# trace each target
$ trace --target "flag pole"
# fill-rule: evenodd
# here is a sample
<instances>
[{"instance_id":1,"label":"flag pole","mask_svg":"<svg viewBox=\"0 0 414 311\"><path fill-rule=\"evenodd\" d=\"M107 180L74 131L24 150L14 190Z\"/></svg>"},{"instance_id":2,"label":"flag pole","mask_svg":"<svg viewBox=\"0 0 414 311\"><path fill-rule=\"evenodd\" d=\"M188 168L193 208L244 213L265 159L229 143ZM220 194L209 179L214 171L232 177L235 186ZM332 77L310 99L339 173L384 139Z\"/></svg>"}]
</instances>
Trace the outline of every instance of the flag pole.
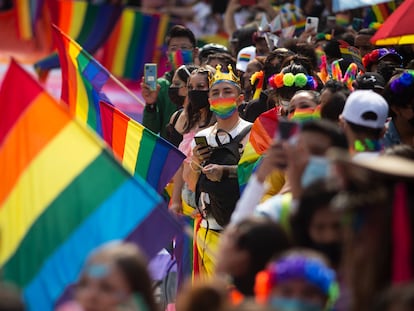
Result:
<instances>
[{"instance_id":1,"label":"flag pole","mask_svg":"<svg viewBox=\"0 0 414 311\"><path fill-rule=\"evenodd\" d=\"M119 87L120 87L126 92L140 104L145 107L146 104L139 98L129 89L120 81L111 73L108 70L109 76Z\"/></svg>"}]
</instances>

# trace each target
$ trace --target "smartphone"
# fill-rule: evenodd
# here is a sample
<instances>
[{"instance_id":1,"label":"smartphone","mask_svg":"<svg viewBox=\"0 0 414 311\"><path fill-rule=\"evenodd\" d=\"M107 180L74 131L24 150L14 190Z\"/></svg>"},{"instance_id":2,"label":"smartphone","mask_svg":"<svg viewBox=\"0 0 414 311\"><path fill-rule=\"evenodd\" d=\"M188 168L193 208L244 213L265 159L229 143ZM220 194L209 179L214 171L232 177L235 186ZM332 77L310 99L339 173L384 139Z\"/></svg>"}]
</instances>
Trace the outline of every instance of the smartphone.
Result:
<instances>
[{"instance_id":1,"label":"smartphone","mask_svg":"<svg viewBox=\"0 0 414 311\"><path fill-rule=\"evenodd\" d=\"M353 18L352 23L352 28L356 31L358 31L363 28L363 26L364 20L361 18Z\"/></svg>"},{"instance_id":2,"label":"smartphone","mask_svg":"<svg viewBox=\"0 0 414 311\"><path fill-rule=\"evenodd\" d=\"M278 140L282 140L287 141L293 143L299 131L299 126L297 122L291 121L285 118L281 118L278 125L277 132L275 136Z\"/></svg>"},{"instance_id":3,"label":"smartphone","mask_svg":"<svg viewBox=\"0 0 414 311\"><path fill-rule=\"evenodd\" d=\"M316 32L318 31L319 18L317 17L308 17L306 18L305 31L312 29Z\"/></svg>"},{"instance_id":4,"label":"smartphone","mask_svg":"<svg viewBox=\"0 0 414 311\"><path fill-rule=\"evenodd\" d=\"M157 86L157 64L153 63L146 63L144 66L144 80L145 84L149 85L150 89L152 90L156 90Z\"/></svg>"},{"instance_id":5,"label":"smartphone","mask_svg":"<svg viewBox=\"0 0 414 311\"><path fill-rule=\"evenodd\" d=\"M257 0L239 0L239 4L242 6L253 6L257 4Z\"/></svg>"},{"instance_id":6,"label":"smartphone","mask_svg":"<svg viewBox=\"0 0 414 311\"><path fill-rule=\"evenodd\" d=\"M204 136L195 136L194 138L196 145L203 146L201 147L206 147L208 146L208 142L206 137Z\"/></svg>"}]
</instances>

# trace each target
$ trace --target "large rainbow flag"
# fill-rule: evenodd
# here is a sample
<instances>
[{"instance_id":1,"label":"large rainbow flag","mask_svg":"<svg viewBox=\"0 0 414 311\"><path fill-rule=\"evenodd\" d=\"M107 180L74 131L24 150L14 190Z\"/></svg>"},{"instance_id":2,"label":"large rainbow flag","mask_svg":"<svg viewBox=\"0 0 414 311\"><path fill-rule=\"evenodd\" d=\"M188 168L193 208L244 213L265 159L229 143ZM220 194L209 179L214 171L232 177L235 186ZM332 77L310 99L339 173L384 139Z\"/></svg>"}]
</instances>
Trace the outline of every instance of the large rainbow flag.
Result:
<instances>
[{"instance_id":1,"label":"large rainbow flag","mask_svg":"<svg viewBox=\"0 0 414 311\"><path fill-rule=\"evenodd\" d=\"M58 0L53 0L49 5L52 21L60 29L81 44L86 51L93 54L106 42L115 26L121 14L124 7L120 5L106 3L98 4L93 4L86 1ZM59 67L59 59L57 54L53 53L48 57L37 62L34 66L40 77L44 79L47 75L47 72L51 69Z\"/></svg>"},{"instance_id":2,"label":"large rainbow flag","mask_svg":"<svg viewBox=\"0 0 414 311\"><path fill-rule=\"evenodd\" d=\"M131 176L112 156L98 136L71 117L67 109L58 103L22 68L12 61L0 90L0 170L3 175L0 191L0 265L3 280L10 281L22 288L25 301L29 310L53 310L53 306L68 285L76 281L85 260L90 251L108 241L128 238L143 241L142 248L150 255L165 246L180 227L161 205L163 199L141 179Z\"/></svg>"},{"instance_id":3,"label":"large rainbow flag","mask_svg":"<svg viewBox=\"0 0 414 311\"><path fill-rule=\"evenodd\" d=\"M165 14L146 14L131 8L125 8L116 26L104 47L102 63L108 70L116 76L133 80L138 80L143 76L144 63L159 63L161 58L164 41L169 24L169 16Z\"/></svg>"},{"instance_id":4,"label":"large rainbow flag","mask_svg":"<svg viewBox=\"0 0 414 311\"><path fill-rule=\"evenodd\" d=\"M74 41L55 27L54 32L55 39L62 65L62 100L69 105L71 113L90 126L108 142L117 157L132 174L140 176L161 193L180 166L185 157L179 150L169 143L124 114L114 107L103 102L99 93L110 75L108 71Z\"/></svg>"}]
</instances>

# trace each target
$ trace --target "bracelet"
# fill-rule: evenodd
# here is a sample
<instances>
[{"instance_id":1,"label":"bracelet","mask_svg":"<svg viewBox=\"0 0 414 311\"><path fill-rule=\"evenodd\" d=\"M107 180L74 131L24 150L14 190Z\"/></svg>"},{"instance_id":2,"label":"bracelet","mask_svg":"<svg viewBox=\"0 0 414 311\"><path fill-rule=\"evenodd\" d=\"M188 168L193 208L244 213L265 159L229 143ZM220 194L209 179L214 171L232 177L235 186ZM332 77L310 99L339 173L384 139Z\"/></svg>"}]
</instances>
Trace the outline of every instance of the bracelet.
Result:
<instances>
[{"instance_id":1,"label":"bracelet","mask_svg":"<svg viewBox=\"0 0 414 311\"><path fill-rule=\"evenodd\" d=\"M199 173L201 173L201 169L200 168L194 169L193 166L193 162L192 160L189 164L190 167L192 171Z\"/></svg>"}]
</instances>

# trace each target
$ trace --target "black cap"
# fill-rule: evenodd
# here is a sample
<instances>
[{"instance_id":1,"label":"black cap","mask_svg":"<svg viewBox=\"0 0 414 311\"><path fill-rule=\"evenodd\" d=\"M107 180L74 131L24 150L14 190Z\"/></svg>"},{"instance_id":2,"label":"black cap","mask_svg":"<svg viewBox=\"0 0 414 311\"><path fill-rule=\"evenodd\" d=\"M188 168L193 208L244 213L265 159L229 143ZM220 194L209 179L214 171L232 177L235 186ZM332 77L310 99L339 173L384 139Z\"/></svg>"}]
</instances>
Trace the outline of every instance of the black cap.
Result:
<instances>
[{"instance_id":1,"label":"black cap","mask_svg":"<svg viewBox=\"0 0 414 311\"><path fill-rule=\"evenodd\" d=\"M224 45L212 43L210 43L205 45L200 49L199 54L199 59L201 60L208 57L209 55L217 53L225 53L230 54L229 50Z\"/></svg>"},{"instance_id":2,"label":"black cap","mask_svg":"<svg viewBox=\"0 0 414 311\"><path fill-rule=\"evenodd\" d=\"M385 81L383 77L379 74L375 72L367 72L357 77L356 80L357 84L356 89L369 90L380 89L384 89L385 85Z\"/></svg>"}]
</instances>

